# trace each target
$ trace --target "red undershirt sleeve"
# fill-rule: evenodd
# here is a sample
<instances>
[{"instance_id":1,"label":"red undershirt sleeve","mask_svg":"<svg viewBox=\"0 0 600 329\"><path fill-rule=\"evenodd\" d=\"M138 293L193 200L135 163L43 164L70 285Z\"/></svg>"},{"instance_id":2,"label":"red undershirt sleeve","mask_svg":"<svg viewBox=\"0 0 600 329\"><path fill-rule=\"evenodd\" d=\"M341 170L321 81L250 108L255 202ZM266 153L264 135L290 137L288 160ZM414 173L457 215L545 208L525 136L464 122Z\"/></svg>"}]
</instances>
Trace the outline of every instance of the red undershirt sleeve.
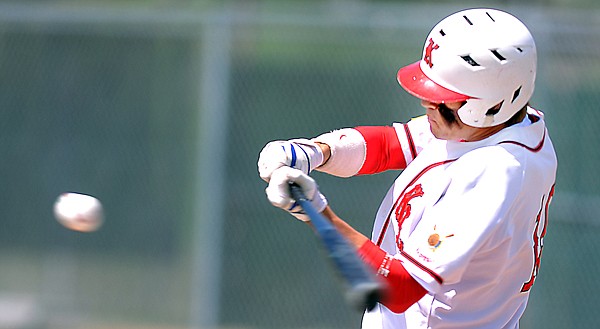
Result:
<instances>
[{"instance_id":1,"label":"red undershirt sleeve","mask_svg":"<svg viewBox=\"0 0 600 329\"><path fill-rule=\"evenodd\" d=\"M367 241L358 250L359 254L368 266L374 269L379 277L387 284L386 290L381 301L382 304L395 313L403 313L412 305L421 299L427 292L406 270L398 259L393 258L393 256L388 254L371 241Z\"/></svg>"},{"instance_id":2,"label":"red undershirt sleeve","mask_svg":"<svg viewBox=\"0 0 600 329\"><path fill-rule=\"evenodd\" d=\"M366 156L365 161L357 175L361 175L379 173L387 170L396 169L405 169L406 163L399 140L394 127L388 126L360 126L354 128L361 133L364 138L366 143Z\"/></svg>"}]
</instances>

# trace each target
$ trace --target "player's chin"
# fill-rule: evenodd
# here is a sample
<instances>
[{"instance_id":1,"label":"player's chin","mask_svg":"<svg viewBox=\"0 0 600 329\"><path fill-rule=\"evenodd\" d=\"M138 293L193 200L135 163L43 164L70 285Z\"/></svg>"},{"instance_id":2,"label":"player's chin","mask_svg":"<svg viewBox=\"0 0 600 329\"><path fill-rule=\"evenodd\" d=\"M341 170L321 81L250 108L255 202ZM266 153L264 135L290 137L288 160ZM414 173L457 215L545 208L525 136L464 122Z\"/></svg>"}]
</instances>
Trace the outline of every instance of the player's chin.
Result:
<instances>
[{"instance_id":1,"label":"player's chin","mask_svg":"<svg viewBox=\"0 0 600 329\"><path fill-rule=\"evenodd\" d=\"M439 139L438 135L441 135L441 128L438 122L430 117L429 115L428 118L429 123L430 127L430 130L435 137Z\"/></svg>"},{"instance_id":2,"label":"player's chin","mask_svg":"<svg viewBox=\"0 0 600 329\"><path fill-rule=\"evenodd\" d=\"M447 131L443 129L436 123L430 126L430 129L434 137L441 140L447 140L451 139L450 136L450 135Z\"/></svg>"},{"instance_id":3,"label":"player's chin","mask_svg":"<svg viewBox=\"0 0 600 329\"><path fill-rule=\"evenodd\" d=\"M439 125L436 119L434 119L432 115L428 114L426 115L429 123L432 128L435 124L437 126Z\"/></svg>"}]
</instances>

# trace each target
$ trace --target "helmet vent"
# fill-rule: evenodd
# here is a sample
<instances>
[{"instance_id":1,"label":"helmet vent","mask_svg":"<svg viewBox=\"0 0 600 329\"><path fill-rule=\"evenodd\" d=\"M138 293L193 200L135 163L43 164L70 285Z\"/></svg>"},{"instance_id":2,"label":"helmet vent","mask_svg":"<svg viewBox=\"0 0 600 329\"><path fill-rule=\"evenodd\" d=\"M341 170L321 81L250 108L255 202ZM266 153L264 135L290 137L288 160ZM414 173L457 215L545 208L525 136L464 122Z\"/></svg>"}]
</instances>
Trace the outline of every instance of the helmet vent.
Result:
<instances>
[{"instance_id":1,"label":"helmet vent","mask_svg":"<svg viewBox=\"0 0 600 329\"><path fill-rule=\"evenodd\" d=\"M484 115L489 116L493 116L497 114L500 110L504 101L501 102L493 107L487 110L486 114Z\"/></svg>"},{"instance_id":2,"label":"helmet vent","mask_svg":"<svg viewBox=\"0 0 600 329\"><path fill-rule=\"evenodd\" d=\"M491 49L493 50L490 50L495 57L499 60L501 61L501 62L506 60L506 58L501 55L496 49Z\"/></svg>"},{"instance_id":3,"label":"helmet vent","mask_svg":"<svg viewBox=\"0 0 600 329\"><path fill-rule=\"evenodd\" d=\"M441 36L445 36L447 34L442 30L444 29L440 30L439 32Z\"/></svg>"},{"instance_id":4,"label":"helmet vent","mask_svg":"<svg viewBox=\"0 0 600 329\"><path fill-rule=\"evenodd\" d=\"M473 24L465 14L463 17L466 21L467 21L469 25L473 25Z\"/></svg>"},{"instance_id":5,"label":"helmet vent","mask_svg":"<svg viewBox=\"0 0 600 329\"><path fill-rule=\"evenodd\" d=\"M469 55L468 55L461 56L461 58L470 65L473 66L481 66Z\"/></svg>"},{"instance_id":6,"label":"helmet vent","mask_svg":"<svg viewBox=\"0 0 600 329\"><path fill-rule=\"evenodd\" d=\"M519 47L516 47L517 51L518 51L522 53L523 51L523 49Z\"/></svg>"},{"instance_id":7,"label":"helmet vent","mask_svg":"<svg viewBox=\"0 0 600 329\"><path fill-rule=\"evenodd\" d=\"M494 22L495 22L495 19L491 16L489 12L486 12L487 16Z\"/></svg>"},{"instance_id":8,"label":"helmet vent","mask_svg":"<svg viewBox=\"0 0 600 329\"><path fill-rule=\"evenodd\" d=\"M515 103L514 102L516 99L520 94L522 86L521 86L516 90L515 91L512 98L511 103Z\"/></svg>"}]
</instances>

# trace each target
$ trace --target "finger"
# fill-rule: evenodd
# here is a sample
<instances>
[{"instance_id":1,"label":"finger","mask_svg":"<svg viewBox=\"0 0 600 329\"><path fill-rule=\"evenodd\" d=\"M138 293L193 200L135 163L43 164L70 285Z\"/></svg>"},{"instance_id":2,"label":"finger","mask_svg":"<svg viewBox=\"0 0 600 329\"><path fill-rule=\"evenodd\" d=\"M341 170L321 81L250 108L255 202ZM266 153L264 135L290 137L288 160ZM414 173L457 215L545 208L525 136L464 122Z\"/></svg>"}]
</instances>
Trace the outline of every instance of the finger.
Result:
<instances>
[{"instance_id":1,"label":"finger","mask_svg":"<svg viewBox=\"0 0 600 329\"><path fill-rule=\"evenodd\" d=\"M258 165L259 176L268 183L272 174L275 170L285 165L286 157L285 151L281 147L280 143L276 142L269 142L263 149L259 154Z\"/></svg>"},{"instance_id":2,"label":"finger","mask_svg":"<svg viewBox=\"0 0 600 329\"><path fill-rule=\"evenodd\" d=\"M290 208L292 201L288 185L290 180L289 173L294 170L288 167L281 167L273 172L270 179L269 184L265 190L267 195L268 200L274 205L281 208Z\"/></svg>"},{"instance_id":3,"label":"finger","mask_svg":"<svg viewBox=\"0 0 600 329\"><path fill-rule=\"evenodd\" d=\"M269 183L272 175L275 170L284 166L286 164L284 164L280 162L276 163L271 162L267 163L259 163L259 175L265 182Z\"/></svg>"}]
</instances>

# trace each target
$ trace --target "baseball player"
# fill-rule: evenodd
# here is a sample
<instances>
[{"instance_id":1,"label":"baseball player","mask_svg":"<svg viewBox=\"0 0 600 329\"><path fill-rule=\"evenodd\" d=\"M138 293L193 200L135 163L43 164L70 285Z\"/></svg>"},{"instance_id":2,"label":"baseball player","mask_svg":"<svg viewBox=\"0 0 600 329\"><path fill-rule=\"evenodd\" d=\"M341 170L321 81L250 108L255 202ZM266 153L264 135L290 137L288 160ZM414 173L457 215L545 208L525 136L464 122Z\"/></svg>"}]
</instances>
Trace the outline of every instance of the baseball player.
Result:
<instances>
[{"instance_id":1,"label":"baseball player","mask_svg":"<svg viewBox=\"0 0 600 329\"><path fill-rule=\"evenodd\" d=\"M269 142L261 152L258 163L260 176L269 183L265 193L271 203L288 211L302 221L308 220L290 199L287 184L292 181L300 185L313 203L356 248L360 256L386 284L386 291L380 305L363 316L362 328L518 328L539 269L557 167L557 159L541 113L529 106L536 73L536 48L532 36L524 24L508 13L492 9L470 9L453 14L440 21L427 36L421 60L398 70L397 78L402 87L421 101L427 115L389 126L343 128L309 139ZM309 174L313 169L341 177L379 173L388 170L402 170L385 196L378 210L370 239L354 229L335 214Z\"/></svg>"}]
</instances>

